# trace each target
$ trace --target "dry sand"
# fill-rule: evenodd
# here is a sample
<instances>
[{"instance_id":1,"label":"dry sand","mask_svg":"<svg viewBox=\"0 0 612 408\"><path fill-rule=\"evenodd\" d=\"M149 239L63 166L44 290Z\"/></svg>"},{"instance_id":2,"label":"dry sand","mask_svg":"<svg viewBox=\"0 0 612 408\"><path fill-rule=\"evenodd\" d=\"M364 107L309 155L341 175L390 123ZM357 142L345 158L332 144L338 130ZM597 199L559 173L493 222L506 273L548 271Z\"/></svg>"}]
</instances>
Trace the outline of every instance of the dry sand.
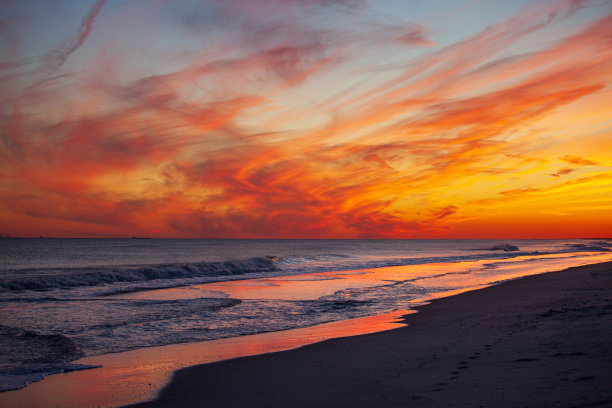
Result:
<instances>
[{"instance_id":1,"label":"dry sand","mask_svg":"<svg viewBox=\"0 0 612 408\"><path fill-rule=\"evenodd\" d=\"M157 400L132 406L140 407L405 407L612 407L612 263L608 262L514 280L497 286L440 299L420 308L420 312L406 317L408 327L375 334L330 340L289 351L243 358L187 368L177 372Z\"/></svg>"}]
</instances>

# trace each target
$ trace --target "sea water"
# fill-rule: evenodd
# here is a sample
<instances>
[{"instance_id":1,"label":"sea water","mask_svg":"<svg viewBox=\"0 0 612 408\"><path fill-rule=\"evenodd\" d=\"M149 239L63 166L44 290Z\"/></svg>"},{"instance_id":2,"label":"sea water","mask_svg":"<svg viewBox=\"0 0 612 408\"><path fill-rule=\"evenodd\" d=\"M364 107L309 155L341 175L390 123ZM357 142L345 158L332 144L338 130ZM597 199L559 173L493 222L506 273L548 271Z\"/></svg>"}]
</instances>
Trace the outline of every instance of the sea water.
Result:
<instances>
[{"instance_id":1,"label":"sea water","mask_svg":"<svg viewBox=\"0 0 612 408\"><path fill-rule=\"evenodd\" d=\"M1 239L0 244L0 391L15 389L54 373L93 368L71 363L82 356L92 356L144 347L209 340L316 325L322 323L409 309L430 299L492 284L528 274L612 259L612 244L604 240L230 240L116 239Z\"/></svg>"}]
</instances>

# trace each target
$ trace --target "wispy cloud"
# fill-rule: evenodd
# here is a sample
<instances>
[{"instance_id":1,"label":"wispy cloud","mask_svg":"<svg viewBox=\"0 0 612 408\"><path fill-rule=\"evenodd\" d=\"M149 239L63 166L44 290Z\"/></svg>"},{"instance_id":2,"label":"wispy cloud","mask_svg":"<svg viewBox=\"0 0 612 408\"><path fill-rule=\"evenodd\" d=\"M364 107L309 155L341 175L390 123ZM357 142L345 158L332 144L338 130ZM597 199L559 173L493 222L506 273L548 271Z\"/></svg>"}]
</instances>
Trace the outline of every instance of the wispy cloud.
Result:
<instances>
[{"instance_id":1,"label":"wispy cloud","mask_svg":"<svg viewBox=\"0 0 612 408\"><path fill-rule=\"evenodd\" d=\"M364 1L158 2L153 5L108 3L102 0L94 2L71 37L32 58L15 46L0 62L0 159L0 214L49 220L69 231L81 224L83 230L130 235L155 229L167 235L214 237L367 237L452 236L456 225L500 212L509 202L514 211L540 211L534 197L543 194L568 198L570 189L593 186L594 196L609 193L605 153L594 155L588 141L600 134L571 134L550 126L571 116L573 106L609 90L612 68L612 11L591 1L539 1L477 32L455 37L425 22L390 18ZM160 34L148 41L113 30L125 7L131 24L149 35ZM66 61L79 49L87 55L69 68ZM576 121L605 121L594 116L587 118L576 115ZM564 149L564 143L572 143L576 150ZM135 12L138 7L148 7L147 13ZM25 26L20 41L29 38ZM575 153L559 157L560 150Z\"/></svg>"},{"instance_id":2,"label":"wispy cloud","mask_svg":"<svg viewBox=\"0 0 612 408\"><path fill-rule=\"evenodd\" d=\"M52 51L44 58L47 60L49 70L53 72L59 68L70 56L83 45L91 33L93 29L95 21L106 3L106 0L97 0L88 13L83 19L80 27L77 33L63 44Z\"/></svg>"},{"instance_id":3,"label":"wispy cloud","mask_svg":"<svg viewBox=\"0 0 612 408\"><path fill-rule=\"evenodd\" d=\"M565 155L565 156L559 158L563 161L576 165L582 166L586 166L597 165L597 163L591 160L586 159L578 156Z\"/></svg>"},{"instance_id":4,"label":"wispy cloud","mask_svg":"<svg viewBox=\"0 0 612 408\"><path fill-rule=\"evenodd\" d=\"M556 178L560 177L561 176L569 174L575 171L575 169L574 168L570 168L566 167L556 171L555 173L549 174L552 176Z\"/></svg>"}]
</instances>

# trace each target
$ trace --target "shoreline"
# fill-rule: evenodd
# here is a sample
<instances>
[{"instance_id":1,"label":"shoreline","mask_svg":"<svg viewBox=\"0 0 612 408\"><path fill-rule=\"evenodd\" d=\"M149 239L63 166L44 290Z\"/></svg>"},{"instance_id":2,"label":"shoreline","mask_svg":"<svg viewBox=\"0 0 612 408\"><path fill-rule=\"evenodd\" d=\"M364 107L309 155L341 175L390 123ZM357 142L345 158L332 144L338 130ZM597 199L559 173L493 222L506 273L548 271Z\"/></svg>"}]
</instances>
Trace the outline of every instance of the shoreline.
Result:
<instances>
[{"instance_id":1,"label":"shoreline","mask_svg":"<svg viewBox=\"0 0 612 408\"><path fill-rule=\"evenodd\" d=\"M255 407L379 407L496 406L612 407L612 297L612 262L604 262L515 279L496 285L434 300L425 306L417 307L418 313L405 316L406 327L372 334L332 339L291 350L240 358L184 368L176 372L171 381L155 400L128 406L142 408L203 406L226 407L246 406Z\"/></svg>"},{"instance_id":2,"label":"shoreline","mask_svg":"<svg viewBox=\"0 0 612 408\"><path fill-rule=\"evenodd\" d=\"M116 407L153 399L164 386L168 384L173 373L182 368L253 355L265 354L294 349L309 344L340 336L347 337L388 330L403 326L403 316L407 313L414 313L411 309L371 316L324 323L313 326L191 343L182 343L137 349L115 353L85 357L71 363L77 364L92 365L101 365L99 368L66 372L50 375L41 380L19 389L0 393L0 406L4 408L46 408L51 407L74 408L101 408Z\"/></svg>"}]
</instances>

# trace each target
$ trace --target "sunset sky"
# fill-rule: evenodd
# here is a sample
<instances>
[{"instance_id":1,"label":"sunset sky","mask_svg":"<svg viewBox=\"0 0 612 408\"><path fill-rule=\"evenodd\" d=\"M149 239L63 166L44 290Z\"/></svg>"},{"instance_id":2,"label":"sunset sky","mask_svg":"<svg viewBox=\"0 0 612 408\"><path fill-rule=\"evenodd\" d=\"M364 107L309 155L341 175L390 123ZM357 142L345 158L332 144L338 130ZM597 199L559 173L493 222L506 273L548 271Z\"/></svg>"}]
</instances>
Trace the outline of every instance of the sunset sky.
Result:
<instances>
[{"instance_id":1,"label":"sunset sky","mask_svg":"<svg viewBox=\"0 0 612 408\"><path fill-rule=\"evenodd\" d=\"M507 238L592 237L612 235L612 0L530 1L218 0L4 0L0 2L0 234L18 236L90 237L279 238Z\"/></svg>"}]
</instances>

